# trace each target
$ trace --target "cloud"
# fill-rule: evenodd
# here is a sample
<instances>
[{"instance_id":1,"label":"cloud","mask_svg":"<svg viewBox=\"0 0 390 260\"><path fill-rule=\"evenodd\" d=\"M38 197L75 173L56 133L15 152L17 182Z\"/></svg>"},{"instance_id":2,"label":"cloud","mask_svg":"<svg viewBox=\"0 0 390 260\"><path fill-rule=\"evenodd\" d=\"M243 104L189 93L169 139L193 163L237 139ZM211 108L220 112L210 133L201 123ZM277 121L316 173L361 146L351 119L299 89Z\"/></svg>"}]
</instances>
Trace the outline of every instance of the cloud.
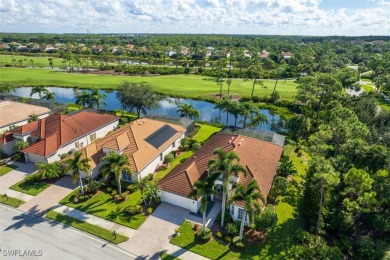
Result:
<instances>
[{"instance_id":1,"label":"cloud","mask_svg":"<svg viewBox=\"0 0 390 260\"><path fill-rule=\"evenodd\" d=\"M371 3L366 9L348 9L335 7L330 10L320 9L320 3L328 0L180 0L92 0L88 1L72 0L0 0L0 17L1 31L16 32L83 32L106 33L110 32L127 33L147 32L156 33L193 33L288 34L330 35L390 35L390 1L384 0L354 0Z\"/></svg>"}]
</instances>

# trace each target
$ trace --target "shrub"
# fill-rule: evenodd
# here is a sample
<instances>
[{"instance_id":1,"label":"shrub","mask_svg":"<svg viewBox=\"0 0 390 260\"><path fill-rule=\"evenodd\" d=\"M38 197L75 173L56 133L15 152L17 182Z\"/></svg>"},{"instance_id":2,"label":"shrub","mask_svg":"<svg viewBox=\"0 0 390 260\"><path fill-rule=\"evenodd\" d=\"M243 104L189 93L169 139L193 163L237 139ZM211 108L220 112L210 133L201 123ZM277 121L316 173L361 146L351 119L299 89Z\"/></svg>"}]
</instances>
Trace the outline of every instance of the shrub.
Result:
<instances>
[{"instance_id":1,"label":"shrub","mask_svg":"<svg viewBox=\"0 0 390 260\"><path fill-rule=\"evenodd\" d=\"M66 153L64 153L60 155L60 158L61 160L67 158L69 155Z\"/></svg>"},{"instance_id":2,"label":"shrub","mask_svg":"<svg viewBox=\"0 0 390 260\"><path fill-rule=\"evenodd\" d=\"M110 183L112 187L116 188L117 186L118 188L118 182L116 180L112 180Z\"/></svg>"},{"instance_id":3,"label":"shrub","mask_svg":"<svg viewBox=\"0 0 390 260\"><path fill-rule=\"evenodd\" d=\"M138 214L142 212L142 206L138 205L132 205L128 207L125 210L126 213L130 215L134 215Z\"/></svg>"},{"instance_id":4,"label":"shrub","mask_svg":"<svg viewBox=\"0 0 390 260\"><path fill-rule=\"evenodd\" d=\"M236 244L237 242L241 242L239 240L239 236L235 236L232 240L232 242Z\"/></svg>"},{"instance_id":5,"label":"shrub","mask_svg":"<svg viewBox=\"0 0 390 260\"><path fill-rule=\"evenodd\" d=\"M122 196L118 194L117 193L114 197L115 200L119 201L123 200Z\"/></svg>"},{"instance_id":6,"label":"shrub","mask_svg":"<svg viewBox=\"0 0 390 260\"><path fill-rule=\"evenodd\" d=\"M195 232L199 232L198 231L200 227L200 225L196 223L195 223L193 227L193 229Z\"/></svg>"},{"instance_id":7,"label":"shrub","mask_svg":"<svg viewBox=\"0 0 390 260\"><path fill-rule=\"evenodd\" d=\"M201 228L199 231L199 235L197 236L199 240L200 239L203 243L204 241L204 243L209 241L210 240L212 236L212 232L211 231L207 231L206 229L206 235L203 235L202 231L201 233Z\"/></svg>"},{"instance_id":8,"label":"shrub","mask_svg":"<svg viewBox=\"0 0 390 260\"><path fill-rule=\"evenodd\" d=\"M289 144L288 144L284 147L283 156L289 158L290 158L291 155L294 150L294 146L293 146Z\"/></svg>"},{"instance_id":9,"label":"shrub","mask_svg":"<svg viewBox=\"0 0 390 260\"><path fill-rule=\"evenodd\" d=\"M275 212L274 207L273 205L268 205L259 217L257 218L256 223L256 227L259 231L263 232L267 232L273 228L277 223L277 216Z\"/></svg>"},{"instance_id":10,"label":"shrub","mask_svg":"<svg viewBox=\"0 0 390 260\"><path fill-rule=\"evenodd\" d=\"M234 223L228 223L227 228L226 226L227 232L230 236L233 236L237 234L238 233L238 229L236 224Z\"/></svg>"},{"instance_id":11,"label":"shrub","mask_svg":"<svg viewBox=\"0 0 390 260\"><path fill-rule=\"evenodd\" d=\"M108 194L109 192L111 195L112 189L111 187L107 187L106 189Z\"/></svg>"},{"instance_id":12,"label":"shrub","mask_svg":"<svg viewBox=\"0 0 390 260\"><path fill-rule=\"evenodd\" d=\"M147 214L150 215L151 215L154 209L151 207L150 206L147 210Z\"/></svg>"},{"instance_id":13,"label":"shrub","mask_svg":"<svg viewBox=\"0 0 390 260\"><path fill-rule=\"evenodd\" d=\"M165 155L164 159L164 163L171 163L174 159L174 158L173 154L169 153L170 154Z\"/></svg>"},{"instance_id":14,"label":"shrub","mask_svg":"<svg viewBox=\"0 0 390 260\"><path fill-rule=\"evenodd\" d=\"M197 142L195 142L191 145L191 149L195 151L199 149L201 146L201 144Z\"/></svg>"},{"instance_id":15,"label":"shrub","mask_svg":"<svg viewBox=\"0 0 390 260\"><path fill-rule=\"evenodd\" d=\"M151 173L147 175L148 181L152 181L154 177L154 175L155 174Z\"/></svg>"},{"instance_id":16,"label":"shrub","mask_svg":"<svg viewBox=\"0 0 390 260\"><path fill-rule=\"evenodd\" d=\"M118 194L118 190L117 189L113 189L111 193L111 196L114 196Z\"/></svg>"},{"instance_id":17,"label":"shrub","mask_svg":"<svg viewBox=\"0 0 390 260\"><path fill-rule=\"evenodd\" d=\"M155 197L154 199L156 204L160 204L161 202L161 198L159 197Z\"/></svg>"},{"instance_id":18,"label":"shrub","mask_svg":"<svg viewBox=\"0 0 390 260\"><path fill-rule=\"evenodd\" d=\"M222 232L218 231L217 233L216 231L216 237L219 239L223 239L224 238L224 234Z\"/></svg>"},{"instance_id":19,"label":"shrub","mask_svg":"<svg viewBox=\"0 0 390 260\"><path fill-rule=\"evenodd\" d=\"M127 117L121 117L120 119L120 123L123 124L127 124L128 122L129 121Z\"/></svg>"},{"instance_id":20,"label":"shrub","mask_svg":"<svg viewBox=\"0 0 390 260\"><path fill-rule=\"evenodd\" d=\"M129 191L125 191L124 193L123 191L121 195L120 195L122 199L126 200L129 195Z\"/></svg>"},{"instance_id":21,"label":"shrub","mask_svg":"<svg viewBox=\"0 0 390 260\"><path fill-rule=\"evenodd\" d=\"M27 175L27 177L25 179L26 182L29 183L39 182L42 178L41 174L39 173L41 172L37 172L32 174Z\"/></svg>"},{"instance_id":22,"label":"shrub","mask_svg":"<svg viewBox=\"0 0 390 260\"><path fill-rule=\"evenodd\" d=\"M138 190L139 187L134 183L129 183L131 184L127 185L125 189L129 191L131 193L132 193Z\"/></svg>"},{"instance_id":23,"label":"shrub","mask_svg":"<svg viewBox=\"0 0 390 260\"><path fill-rule=\"evenodd\" d=\"M234 246L238 249L244 249L245 247L244 243L240 241L239 241L235 243L234 242Z\"/></svg>"}]
</instances>

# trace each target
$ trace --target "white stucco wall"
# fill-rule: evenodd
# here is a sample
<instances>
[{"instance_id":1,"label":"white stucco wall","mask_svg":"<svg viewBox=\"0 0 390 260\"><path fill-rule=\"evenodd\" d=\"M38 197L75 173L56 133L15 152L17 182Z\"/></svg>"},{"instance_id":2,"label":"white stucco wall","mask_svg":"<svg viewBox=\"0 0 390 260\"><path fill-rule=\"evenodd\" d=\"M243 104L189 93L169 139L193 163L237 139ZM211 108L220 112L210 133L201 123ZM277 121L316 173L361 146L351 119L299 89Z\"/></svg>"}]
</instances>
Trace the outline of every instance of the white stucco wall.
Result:
<instances>
[{"instance_id":1,"label":"white stucco wall","mask_svg":"<svg viewBox=\"0 0 390 260\"><path fill-rule=\"evenodd\" d=\"M33 154L30 154L24 153L26 162L35 162L33 163L42 162L44 163L49 162L42 156L41 156Z\"/></svg>"},{"instance_id":2,"label":"white stucco wall","mask_svg":"<svg viewBox=\"0 0 390 260\"><path fill-rule=\"evenodd\" d=\"M190 198L183 197L166 191L161 190L160 193L161 201L169 203L189 210L194 213L198 212L199 208L200 208L200 204L198 201L190 199Z\"/></svg>"},{"instance_id":3,"label":"white stucco wall","mask_svg":"<svg viewBox=\"0 0 390 260\"><path fill-rule=\"evenodd\" d=\"M5 144L0 144L0 151L5 154L10 155L14 153L14 147L16 143L17 140L13 140L9 142L8 142Z\"/></svg>"},{"instance_id":4,"label":"white stucco wall","mask_svg":"<svg viewBox=\"0 0 390 260\"><path fill-rule=\"evenodd\" d=\"M231 205L229 209L229 213L233 220L236 221L241 221L241 219L238 219L238 212L240 208L242 209L243 208L234 205ZM249 216L250 215L246 214L247 215L247 219L244 223L244 225L249 226Z\"/></svg>"},{"instance_id":5,"label":"white stucco wall","mask_svg":"<svg viewBox=\"0 0 390 260\"><path fill-rule=\"evenodd\" d=\"M119 120L116 121L101 128L94 132L91 132L69 143L64 145L57 150L57 152L47 157L47 161L51 163L60 160L60 155L64 153L67 153L72 150L78 150L75 145L76 142L79 142L80 146L82 142L83 145L78 148L80 148L84 147L94 142L90 140L90 135L94 133L96 133L96 139L104 137L107 133L113 130L118 126L119 122ZM29 160L29 162L37 162L31 160L36 157L32 157L28 156Z\"/></svg>"}]
</instances>

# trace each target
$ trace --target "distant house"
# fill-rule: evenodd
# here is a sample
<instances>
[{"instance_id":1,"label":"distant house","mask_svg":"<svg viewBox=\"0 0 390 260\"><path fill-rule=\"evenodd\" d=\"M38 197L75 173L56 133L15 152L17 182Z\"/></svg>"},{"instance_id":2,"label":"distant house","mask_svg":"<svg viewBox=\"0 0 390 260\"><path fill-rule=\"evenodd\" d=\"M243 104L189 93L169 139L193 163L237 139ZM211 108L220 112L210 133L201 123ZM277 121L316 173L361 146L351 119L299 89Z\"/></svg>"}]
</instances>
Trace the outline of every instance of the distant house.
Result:
<instances>
[{"instance_id":1,"label":"distant house","mask_svg":"<svg viewBox=\"0 0 390 260\"><path fill-rule=\"evenodd\" d=\"M86 111L82 111L71 115L53 114L49 116L16 128L4 134L0 137L0 148L8 154L13 148L17 140L27 141L32 144L28 147L22 150L25 156L26 162L53 162L58 160L61 154L80 149L90 144L98 138L102 138L109 132L115 129L119 125L119 120L116 116Z\"/></svg>"},{"instance_id":2,"label":"distant house","mask_svg":"<svg viewBox=\"0 0 390 260\"><path fill-rule=\"evenodd\" d=\"M281 53L281 57L286 60L288 60L292 58L293 57L293 53L292 53L288 51L287 52L283 52Z\"/></svg>"},{"instance_id":3,"label":"distant house","mask_svg":"<svg viewBox=\"0 0 390 260\"><path fill-rule=\"evenodd\" d=\"M96 177L99 172L100 167L104 164L103 157L111 151L117 154L125 154L129 159L133 176L127 172L122 172L122 179L126 181L134 181L143 178L149 174L154 172L163 162L165 156L169 153L178 149L181 140L193 131L195 125L194 121L184 118L164 118L162 122L159 117L145 117L134 121L109 134L103 138L81 149L84 156L90 158L91 172L91 178Z\"/></svg>"},{"instance_id":4,"label":"distant house","mask_svg":"<svg viewBox=\"0 0 390 260\"><path fill-rule=\"evenodd\" d=\"M259 55L259 57L263 60L264 60L268 59L269 55L269 54L270 53L265 50L263 50Z\"/></svg>"},{"instance_id":5,"label":"distant house","mask_svg":"<svg viewBox=\"0 0 390 260\"><path fill-rule=\"evenodd\" d=\"M25 52L29 50L27 46L23 45L21 45L15 49L17 49L17 51L21 52Z\"/></svg>"},{"instance_id":6,"label":"distant house","mask_svg":"<svg viewBox=\"0 0 390 260\"><path fill-rule=\"evenodd\" d=\"M44 51L48 53L52 53L57 51L57 48L52 45L47 45L44 50Z\"/></svg>"},{"instance_id":7,"label":"distant house","mask_svg":"<svg viewBox=\"0 0 390 260\"><path fill-rule=\"evenodd\" d=\"M167 51L166 49L165 55L167 55L169 57L175 56L177 53L176 51L171 48L170 47Z\"/></svg>"},{"instance_id":8,"label":"distant house","mask_svg":"<svg viewBox=\"0 0 390 260\"><path fill-rule=\"evenodd\" d=\"M5 51L10 51L11 49L11 48L8 44L4 43L0 44L0 49L4 50Z\"/></svg>"},{"instance_id":9,"label":"distant house","mask_svg":"<svg viewBox=\"0 0 390 260\"><path fill-rule=\"evenodd\" d=\"M261 189L262 194L267 197L271 188L278 164L283 151L284 137L270 132L264 132L261 138L255 138L246 136L239 134L219 133L210 138L194 155L183 163L177 166L167 175L159 181L158 185L160 189L161 200L187 209L193 212L197 212L200 207L200 199L188 198L188 195L193 188L195 182L204 178L208 171L208 161L216 157L213 153L214 149L221 148L226 152L235 151L240 157L240 164L246 168L248 173L246 177L240 173L238 177L231 175L229 191L232 191L235 184L239 183L243 185L247 185L251 179L256 179ZM243 211L243 202L236 202L230 208L229 213L235 221L241 219ZM215 183L216 192L218 193L217 198L221 196L222 192L222 181L221 177ZM246 216L245 222L247 226L250 218ZM261 140L262 138L268 141Z\"/></svg>"},{"instance_id":10,"label":"distant house","mask_svg":"<svg viewBox=\"0 0 390 260\"><path fill-rule=\"evenodd\" d=\"M100 46L94 45L92 48L92 53L96 53L94 54L102 52L102 46Z\"/></svg>"}]
</instances>

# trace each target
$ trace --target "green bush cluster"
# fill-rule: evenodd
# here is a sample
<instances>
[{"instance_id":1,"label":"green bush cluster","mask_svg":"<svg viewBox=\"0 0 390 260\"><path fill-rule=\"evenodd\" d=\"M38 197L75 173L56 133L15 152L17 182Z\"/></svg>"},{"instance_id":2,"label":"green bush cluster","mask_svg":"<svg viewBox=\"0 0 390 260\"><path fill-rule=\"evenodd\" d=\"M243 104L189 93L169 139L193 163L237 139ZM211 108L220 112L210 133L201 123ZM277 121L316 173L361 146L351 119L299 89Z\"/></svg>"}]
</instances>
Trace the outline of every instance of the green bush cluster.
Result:
<instances>
[{"instance_id":1,"label":"green bush cluster","mask_svg":"<svg viewBox=\"0 0 390 260\"><path fill-rule=\"evenodd\" d=\"M141 205L132 205L128 207L125 210L126 213L130 215L135 215L141 213L143 209Z\"/></svg>"}]
</instances>

